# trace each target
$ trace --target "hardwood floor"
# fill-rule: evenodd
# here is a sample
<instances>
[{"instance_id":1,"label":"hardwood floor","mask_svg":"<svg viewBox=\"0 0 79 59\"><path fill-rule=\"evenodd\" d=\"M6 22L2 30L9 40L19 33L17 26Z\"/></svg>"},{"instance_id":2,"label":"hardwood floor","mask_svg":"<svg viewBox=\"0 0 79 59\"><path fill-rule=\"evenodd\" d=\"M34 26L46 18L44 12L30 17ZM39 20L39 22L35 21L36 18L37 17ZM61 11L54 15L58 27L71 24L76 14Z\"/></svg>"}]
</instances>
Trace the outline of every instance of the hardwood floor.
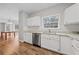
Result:
<instances>
[{"instance_id":1,"label":"hardwood floor","mask_svg":"<svg viewBox=\"0 0 79 59\"><path fill-rule=\"evenodd\" d=\"M11 40L1 40L0 38L0 55L8 55L12 54L17 51L19 46L19 42L18 41L13 39Z\"/></svg>"},{"instance_id":2,"label":"hardwood floor","mask_svg":"<svg viewBox=\"0 0 79 59\"><path fill-rule=\"evenodd\" d=\"M27 44L27 43L23 43L21 42L19 43L19 46L15 46L15 45L13 46L13 45L11 46L12 42L10 41L8 42L7 41L3 41L2 43L0 43L0 53L1 55L61 55L59 53L54 52L45 49L47 49L39 48L40 47L32 46L33 45ZM11 45L10 42L11 42ZM10 44L10 45L9 45ZM15 47L14 46L15 46ZM19 48L18 47L19 47ZM17 50L18 49L18 50Z\"/></svg>"},{"instance_id":3,"label":"hardwood floor","mask_svg":"<svg viewBox=\"0 0 79 59\"><path fill-rule=\"evenodd\" d=\"M33 46L29 44L20 42L19 51L14 54L21 55L61 55L58 53L54 52L41 48L34 46Z\"/></svg>"},{"instance_id":4,"label":"hardwood floor","mask_svg":"<svg viewBox=\"0 0 79 59\"><path fill-rule=\"evenodd\" d=\"M46 49L37 47L27 43L19 42L17 38L16 39L12 37L8 37L8 40L4 40L0 38L0 55L61 55L59 53L53 52Z\"/></svg>"}]
</instances>

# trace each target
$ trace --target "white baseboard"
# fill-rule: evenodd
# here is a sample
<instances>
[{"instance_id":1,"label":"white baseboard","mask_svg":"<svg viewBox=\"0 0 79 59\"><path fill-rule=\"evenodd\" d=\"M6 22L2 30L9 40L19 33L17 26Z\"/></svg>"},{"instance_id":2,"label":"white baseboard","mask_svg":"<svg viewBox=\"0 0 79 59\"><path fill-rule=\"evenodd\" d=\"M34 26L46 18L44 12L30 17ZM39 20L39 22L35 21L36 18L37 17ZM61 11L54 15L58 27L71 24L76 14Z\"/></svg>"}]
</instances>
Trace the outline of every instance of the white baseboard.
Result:
<instances>
[{"instance_id":1,"label":"white baseboard","mask_svg":"<svg viewBox=\"0 0 79 59\"><path fill-rule=\"evenodd\" d=\"M19 40L20 42L24 42L24 40Z\"/></svg>"}]
</instances>

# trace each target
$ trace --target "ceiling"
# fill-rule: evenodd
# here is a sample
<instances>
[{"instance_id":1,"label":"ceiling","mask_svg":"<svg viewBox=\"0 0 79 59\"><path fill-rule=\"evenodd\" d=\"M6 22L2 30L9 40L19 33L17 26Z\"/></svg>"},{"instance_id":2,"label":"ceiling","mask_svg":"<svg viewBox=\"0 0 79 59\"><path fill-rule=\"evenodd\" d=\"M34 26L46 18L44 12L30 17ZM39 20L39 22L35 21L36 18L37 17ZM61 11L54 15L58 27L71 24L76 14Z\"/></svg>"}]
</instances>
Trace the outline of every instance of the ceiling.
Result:
<instances>
[{"instance_id":1,"label":"ceiling","mask_svg":"<svg viewBox=\"0 0 79 59\"><path fill-rule=\"evenodd\" d=\"M46 10L56 6L61 6L61 4L63 5L63 7L61 7L62 8L65 7L64 4L66 5L69 5L65 3L63 4L63 3L0 3L0 23L1 21L5 21L5 20L15 20L16 21L16 20L19 20L19 17L18 17L19 13L18 13L19 11L25 11L29 15L29 14L31 15L40 11ZM70 4L70 3L69 3Z\"/></svg>"},{"instance_id":2,"label":"ceiling","mask_svg":"<svg viewBox=\"0 0 79 59\"><path fill-rule=\"evenodd\" d=\"M33 13L37 11L39 11L46 8L57 5L59 3L0 3L0 9L6 9L4 8L9 9L22 10L26 11L28 13Z\"/></svg>"}]
</instances>

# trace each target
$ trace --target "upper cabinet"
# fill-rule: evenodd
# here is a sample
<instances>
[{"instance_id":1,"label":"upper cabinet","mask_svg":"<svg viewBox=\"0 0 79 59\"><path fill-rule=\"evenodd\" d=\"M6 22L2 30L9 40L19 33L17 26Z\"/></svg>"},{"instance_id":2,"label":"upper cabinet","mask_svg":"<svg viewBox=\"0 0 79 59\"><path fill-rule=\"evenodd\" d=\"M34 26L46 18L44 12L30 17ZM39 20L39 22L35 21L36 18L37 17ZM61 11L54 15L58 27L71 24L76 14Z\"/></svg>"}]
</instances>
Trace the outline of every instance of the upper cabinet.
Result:
<instances>
[{"instance_id":1,"label":"upper cabinet","mask_svg":"<svg viewBox=\"0 0 79 59\"><path fill-rule=\"evenodd\" d=\"M34 16L36 17L32 17L27 19L27 26L30 27L40 27L41 25L41 21L39 16Z\"/></svg>"},{"instance_id":2,"label":"upper cabinet","mask_svg":"<svg viewBox=\"0 0 79 59\"><path fill-rule=\"evenodd\" d=\"M65 26L67 24L75 24L79 22L79 4L75 4L71 6L65 10L64 17L64 22Z\"/></svg>"},{"instance_id":3,"label":"upper cabinet","mask_svg":"<svg viewBox=\"0 0 79 59\"><path fill-rule=\"evenodd\" d=\"M75 32L79 32L79 26L78 28L79 24L79 4L75 4L71 6L65 10L64 17L64 24L66 28L70 31Z\"/></svg>"},{"instance_id":4,"label":"upper cabinet","mask_svg":"<svg viewBox=\"0 0 79 59\"><path fill-rule=\"evenodd\" d=\"M44 16L40 17L42 16L38 16L32 17L27 19L27 26L32 28L33 27L34 28L41 27L45 29L55 29L59 28L59 16L58 15L54 16L56 15L52 16Z\"/></svg>"}]
</instances>

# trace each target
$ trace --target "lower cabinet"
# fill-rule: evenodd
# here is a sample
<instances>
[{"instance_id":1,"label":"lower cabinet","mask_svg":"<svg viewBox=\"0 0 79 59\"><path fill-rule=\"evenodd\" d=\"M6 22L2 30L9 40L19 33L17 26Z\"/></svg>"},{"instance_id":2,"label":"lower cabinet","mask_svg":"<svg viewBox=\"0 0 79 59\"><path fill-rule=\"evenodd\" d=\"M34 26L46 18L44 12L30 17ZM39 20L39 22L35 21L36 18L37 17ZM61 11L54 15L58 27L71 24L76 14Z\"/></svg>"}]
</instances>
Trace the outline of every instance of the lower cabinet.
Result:
<instances>
[{"instance_id":1,"label":"lower cabinet","mask_svg":"<svg viewBox=\"0 0 79 59\"><path fill-rule=\"evenodd\" d=\"M70 55L75 53L73 53L73 49L72 49L72 41L74 42L71 37L68 36L63 36L63 35L47 35L47 34L43 34L41 35L41 47L46 48L53 51L56 51L64 54L70 54ZM78 45L77 46L79 47ZM79 42L78 43L79 44ZM79 48L78 49L79 49ZM78 50L79 51L79 50ZM79 53L79 52L78 52Z\"/></svg>"},{"instance_id":2,"label":"lower cabinet","mask_svg":"<svg viewBox=\"0 0 79 59\"><path fill-rule=\"evenodd\" d=\"M53 51L58 51L59 49L59 36L53 35L48 35L42 34L41 37L41 47L46 48Z\"/></svg>"},{"instance_id":3,"label":"lower cabinet","mask_svg":"<svg viewBox=\"0 0 79 59\"><path fill-rule=\"evenodd\" d=\"M74 39L72 42L72 46L73 54L78 55L79 55L79 39Z\"/></svg>"},{"instance_id":4,"label":"lower cabinet","mask_svg":"<svg viewBox=\"0 0 79 59\"><path fill-rule=\"evenodd\" d=\"M61 52L65 54L73 54L72 45L72 38L71 37L61 36L61 42L60 40L61 44Z\"/></svg>"},{"instance_id":5,"label":"lower cabinet","mask_svg":"<svg viewBox=\"0 0 79 59\"><path fill-rule=\"evenodd\" d=\"M24 33L24 41L28 43L32 44L32 33Z\"/></svg>"}]
</instances>

